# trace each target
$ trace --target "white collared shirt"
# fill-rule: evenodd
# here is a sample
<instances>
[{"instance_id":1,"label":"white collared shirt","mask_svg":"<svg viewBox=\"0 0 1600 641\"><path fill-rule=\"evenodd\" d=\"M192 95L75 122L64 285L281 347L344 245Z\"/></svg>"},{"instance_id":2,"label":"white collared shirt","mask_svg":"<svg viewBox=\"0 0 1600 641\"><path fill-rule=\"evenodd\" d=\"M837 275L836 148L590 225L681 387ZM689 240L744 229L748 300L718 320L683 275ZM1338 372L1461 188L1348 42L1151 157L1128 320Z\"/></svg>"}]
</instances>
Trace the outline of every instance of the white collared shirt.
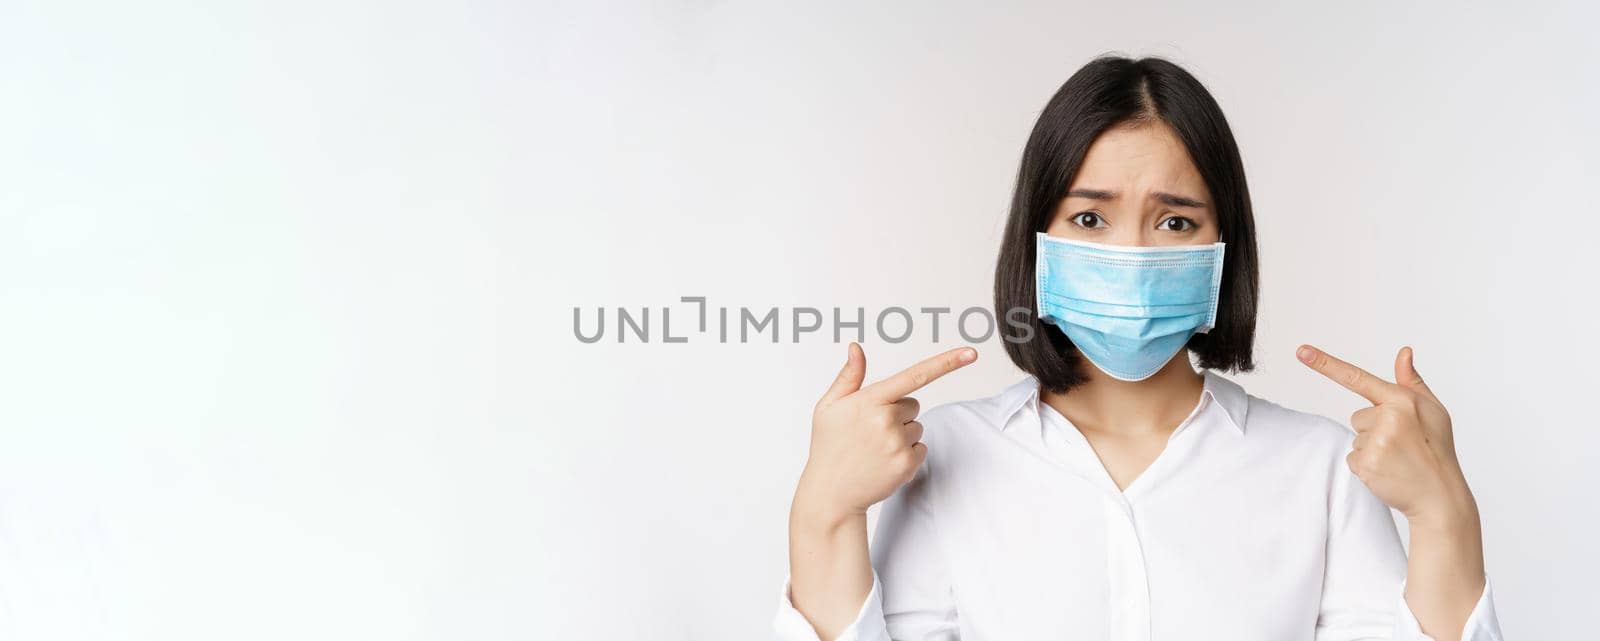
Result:
<instances>
[{"instance_id":1,"label":"white collared shirt","mask_svg":"<svg viewBox=\"0 0 1600 641\"><path fill-rule=\"evenodd\" d=\"M920 417L929 454L914 478L883 503L871 547L874 586L840 641L1220 640L1247 641L1426 639L1402 596L1406 559L1390 511L1345 467L1354 434L1341 424L1250 396L1237 384L1207 371L1199 405L1173 432L1163 452L1124 492L1119 490L1082 434L1065 417L1040 401L1038 382L1031 377L990 398L939 406ZM779 641L818 641L814 629L790 603L787 579L774 625ZM1464 641L1501 640L1488 585L1465 625Z\"/></svg>"}]
</instances>

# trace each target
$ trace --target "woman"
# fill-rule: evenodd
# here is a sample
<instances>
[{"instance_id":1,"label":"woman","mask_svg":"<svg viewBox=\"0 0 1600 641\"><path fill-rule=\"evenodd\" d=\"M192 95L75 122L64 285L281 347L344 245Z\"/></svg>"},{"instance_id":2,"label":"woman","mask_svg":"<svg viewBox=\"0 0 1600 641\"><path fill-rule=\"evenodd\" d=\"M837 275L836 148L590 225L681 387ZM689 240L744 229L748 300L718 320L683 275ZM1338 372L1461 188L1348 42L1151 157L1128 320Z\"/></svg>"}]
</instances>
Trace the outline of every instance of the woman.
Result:
<instances>
[{"instance_id":1,"label":"woman","mask_svg":"<svg viewBox=\"0 0 1600 641\"><path fill-rule=\"evenodd\" d=\"M1373 403L1352 416L1353 429L1254 397L1212 371L1250 371L1258 279L1252 214L1238 149L1217 103L1191 75L1163 59L1102 58L1076 72L1047 104L1026 145L996 274L996 313L1026 307L1032 324L1006 337L1006 352L1029 377L991 398L942 406L921 415L911 392L978 357L972 348L958 348L864 387L865 355L851 343L844 368L816 406L810 454L795 495L790 518L790 576L775 624L780 640L1259 639L1500 639L1483 567L1478 510L1454 456L1449 415L1417 373L1409 347L1398 351L1392 383L1306 345L1297 350L1299 361ZM1408 518L1411 547L1407 560L1388 507ZM872 547L867 546L866 510L886 498Z\"/></svg>"}]
</instances>

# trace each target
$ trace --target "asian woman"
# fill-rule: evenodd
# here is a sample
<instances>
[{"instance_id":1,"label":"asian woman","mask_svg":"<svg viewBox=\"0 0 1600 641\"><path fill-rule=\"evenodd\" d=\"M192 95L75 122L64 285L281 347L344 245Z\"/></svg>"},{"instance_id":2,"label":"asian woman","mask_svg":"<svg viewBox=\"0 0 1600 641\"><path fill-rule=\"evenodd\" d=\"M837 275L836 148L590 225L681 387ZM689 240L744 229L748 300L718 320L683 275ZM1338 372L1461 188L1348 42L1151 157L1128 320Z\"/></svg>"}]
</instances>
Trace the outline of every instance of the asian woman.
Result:
<instances>
[{"instance_id":1,"label":"asian woman","mask_svg":"<svg viewBox=\"0 0 1600 641\"><path fill-rule=\"evenodd\" d=\"M787 641L1162 639L1253 641L1388 639L1500 640L1484 567L1478 510L1455 456L1450 415L1418 372L1410 347L1398 349L1391 376L1377 376L1307 344L1296 351L1300 362L1370 403L1345 425L1254 397L1219 372L1250 372L1258 292L1258 263L1252 209L1239 151L1218 103L1190 73L1162 59L1104 57L1074 73L1046 105L1024 149L995 277L996 317L1024 307L1031 322L1003 337L1007 355L1027 377L993 396L922 411L912 392L977 358L970 346L948 351L883 380L867 382L863 349L852 342L843 369L815 406L809 457L791 503L788 578L775 622L777 637ZM1390 507L1409 520L1409 557L1401 544ZM871 546L867 534L867 509L884 502Z\"/></svg>"}]
</instances>

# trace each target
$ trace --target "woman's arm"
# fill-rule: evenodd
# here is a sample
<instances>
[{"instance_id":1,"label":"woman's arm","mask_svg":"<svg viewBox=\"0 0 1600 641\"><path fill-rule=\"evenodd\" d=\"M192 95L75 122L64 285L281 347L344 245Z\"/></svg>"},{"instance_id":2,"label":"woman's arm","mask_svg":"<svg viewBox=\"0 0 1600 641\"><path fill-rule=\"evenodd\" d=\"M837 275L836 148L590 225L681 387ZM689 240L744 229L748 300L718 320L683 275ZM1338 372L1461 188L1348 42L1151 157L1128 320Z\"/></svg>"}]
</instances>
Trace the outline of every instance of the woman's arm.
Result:
<instances>
[{"instance_id":1,"label":"woman's arm","mask_svg":"<svg viewBox=\"0 0 1600 641\"><path fill-rule=\"evenodd\" d=\"M1406 346L1397 354L1394 371L1397 383L1391 383L1309 346L1301 346L1296 355L1302 362L1373 403L1351 415L1351 426L1357 433L1347 460L1348 467L1379 500L1407 516L1411 531L1411 546L1407 569L1405 602L1425 633L1439 641L1457 641L1474 630L1465 628L1486 589L1480 526L1476 505L1455 455L1451 420L1447 411L1415 370L1412 349Z\"/></svg>"},{"instance_id":2,"label":"woman's arm","mask_svg":"<svg viewBox=\"0 0 1600 641\"><path fill-rule=\"evenodd\" d=\"M867 520L865 512L829 513L827 506L817 505L815 489L808 491L804 474L792 504L789 525L790 597L794 608L803 613L820 639L835 640L855 620L869 594L873 581L867 538Z\"/></svg>"},{"instance_id":3,"label":"woman's arm","mask_svg":"<svg viewBox=\"0 0 1600 641\"><path fill-rule=\"evenodd\" d=\"M1412 527L1412 556L1408 563L1390 509L1344 465L1335 463L1329 497L1328 534L1325 571L1315 637L1319 641L1372 641L1380 638L1401 641L1460 639L1467 641L1500 641L1500 633L1486 581L1477 591L1460 597L1458 612L1444 612L1442 617L1428 609L1431 603L1448 603L1453 592L1469 582L1447 577L1443 583L1425 578L1431 570L1419 567L1433 559L1448 572L1471 565L1469 560L1437 558L1423 533ZM1404 581L1405 595L1399 590Z\"/></svg>"},{"instance_id":4,"label":"woman's arm","mask_svg":"<svg viewBox=\"0 0 1600 641\"><path fill-rule=\"evenodd\" d=\"M852 601L844 595L821 595L825 598L837 597L828 607L835 607L835 627L825 628L817 609L808 605L804 615L793 605L798 587L786 594L775 622L778 641L817 641L824 639L847 641L955 641L959 636L959 626L939 527L935 524L930 460L925 459L913 478L883 502L871 546L870 565L866 566L865 589ZM845 581L824 578L822 590L840 590ZM850 551L866 549L864 538L849 537ZM837 568L846 564L828 560L825 565ZM937 438L930 438L932 447L938 448ZM791 538L791 551L799 540Z\"/></svg>"},{"instance_id":5,"label":"woman's arm","mask_svg":"<svg viewBox=\"0 0 1600 641\"><path fill-rule=\"evenodd\" d=\"M919 402L906 396L941 376L973 362L977 354L972 348L959 348L931 358L878 383L863 387L866 364L860 345L849 344L847 362L814 410L810 454L791 506L790 525L790 601L824 641L834 640L857 620L869 602L874 579L866 532L866 510L911 481L922 467L928 450L921 440L924 428L916 420L920 410Z\"/></svg>"},{"instance_id":6,"label":"woman's arm","mask_svg":"<svg viewBox=\"0 0 1600 641\"><path fill-rule=\"evenodd\" d=\"M1461 483L1462 494L1433 513L1408 516L1410 543L1405 600L1424 631L1438 641L1456 641L1461 637L1465 623L1484 593L1485 576L1480 522L1475 502L1463 479Z\"/></svg>"}]
</instances>

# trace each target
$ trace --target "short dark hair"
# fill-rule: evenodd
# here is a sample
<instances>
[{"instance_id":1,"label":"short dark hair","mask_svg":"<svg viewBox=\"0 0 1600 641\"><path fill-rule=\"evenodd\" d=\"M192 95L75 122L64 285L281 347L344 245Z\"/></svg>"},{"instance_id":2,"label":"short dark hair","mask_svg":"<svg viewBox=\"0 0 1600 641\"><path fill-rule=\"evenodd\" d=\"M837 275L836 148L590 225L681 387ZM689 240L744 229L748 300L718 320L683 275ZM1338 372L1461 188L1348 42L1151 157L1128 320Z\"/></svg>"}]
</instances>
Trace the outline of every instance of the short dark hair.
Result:
<instances>
[{"instance_id":1,"label":"short dark hair","mask_svg":"<svg viewBox=\"0 0 1600 641\"><path fill-rule=\"evenodd\" d=\"M1007 311L1019 308L1037 311L1035 296L1035 234L1046 230L1093 141L1104 131L1115 126L1145 122L1165 122L1180 139L1209 189L1226 252L1215 327L1205 334L1196 334L1186 345L1198 355L1201 368L1250 372L1258 293L1258 260L1252 211L1240 153L1219 105L1199 81L1179 66L1165 59L1104 56L1089 62L1066 81L1045 106L1025 146L996 269L994 292L997 318L1010 318ZM1018 340L1028 334L1022 324L1006 323L1009 340L1002 341L1011 360L1050 391L1061 393L1088 380L1081 370L1085 359L1059 328L1041 321L1036 312L1028 316L1032 340Z\"/></svg>"}]
</instances>

